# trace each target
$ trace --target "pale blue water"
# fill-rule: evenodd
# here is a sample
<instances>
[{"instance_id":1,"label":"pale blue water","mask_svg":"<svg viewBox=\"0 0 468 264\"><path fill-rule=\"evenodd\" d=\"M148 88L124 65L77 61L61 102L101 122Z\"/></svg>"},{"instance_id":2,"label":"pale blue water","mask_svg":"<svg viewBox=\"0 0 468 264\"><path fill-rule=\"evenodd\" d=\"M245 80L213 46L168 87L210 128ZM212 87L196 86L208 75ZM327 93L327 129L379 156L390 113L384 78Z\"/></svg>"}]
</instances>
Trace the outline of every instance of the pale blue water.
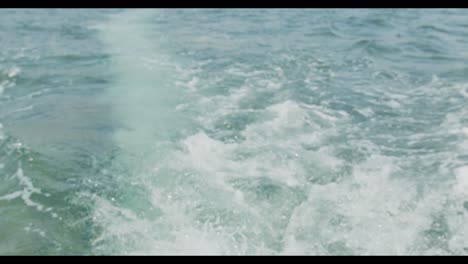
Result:
<instances>
[{"instance_id":1,"label":"pale blue water","mask_svg":"<svg viewBox=\"0 0 468 264\"><path fill-rule=\"evenodd\" d=\"M82 255L167 254L250 254L363 255L392 254L468 255L468 10L413 9L409 10L312 9L166 10L138 9L126 10L3 10L0 18L0 254Z\"/></svg>"}]
</instances>

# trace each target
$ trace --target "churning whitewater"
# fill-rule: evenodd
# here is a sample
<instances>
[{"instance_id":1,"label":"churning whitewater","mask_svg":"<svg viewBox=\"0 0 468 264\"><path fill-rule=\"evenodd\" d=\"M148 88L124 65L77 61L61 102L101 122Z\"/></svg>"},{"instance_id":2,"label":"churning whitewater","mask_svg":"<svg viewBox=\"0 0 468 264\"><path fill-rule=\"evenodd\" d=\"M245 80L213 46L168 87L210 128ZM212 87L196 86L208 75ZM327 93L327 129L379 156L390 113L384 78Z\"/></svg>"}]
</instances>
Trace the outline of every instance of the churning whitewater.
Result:
<instances>
[{"instance_id":1,"label":"churning whitewater","mask_svg":"<svg viewBox=\"0 0 468 264\"><path fill-rule=\"evenodd\" d=\"M211 9L55 10L0 10L0 211L0 255L366 255L468 255L468 10L390 10Z\"/></svg>"}]
</instances>

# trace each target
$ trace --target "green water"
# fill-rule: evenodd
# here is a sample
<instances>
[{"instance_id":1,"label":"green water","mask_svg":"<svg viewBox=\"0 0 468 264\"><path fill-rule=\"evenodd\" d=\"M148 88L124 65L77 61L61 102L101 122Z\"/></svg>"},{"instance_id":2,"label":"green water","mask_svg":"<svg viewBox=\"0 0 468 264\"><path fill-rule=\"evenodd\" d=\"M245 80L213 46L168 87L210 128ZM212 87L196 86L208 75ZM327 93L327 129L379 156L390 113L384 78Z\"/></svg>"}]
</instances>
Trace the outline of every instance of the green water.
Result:
<instances>
[{"instance_id":1,"label":"green water","mask_svg":"<svg viewBox=\"0 0 468 264\"><path fill-rule=\"evenodd\" d=\"M455 9L370 10L360 9L170 9L94 10L90 9L18 10L3 9L0 15L0 255L159 255L163 254L242 255L467 255L468 246L468 11Z\"/></svg>"}]
</instances>

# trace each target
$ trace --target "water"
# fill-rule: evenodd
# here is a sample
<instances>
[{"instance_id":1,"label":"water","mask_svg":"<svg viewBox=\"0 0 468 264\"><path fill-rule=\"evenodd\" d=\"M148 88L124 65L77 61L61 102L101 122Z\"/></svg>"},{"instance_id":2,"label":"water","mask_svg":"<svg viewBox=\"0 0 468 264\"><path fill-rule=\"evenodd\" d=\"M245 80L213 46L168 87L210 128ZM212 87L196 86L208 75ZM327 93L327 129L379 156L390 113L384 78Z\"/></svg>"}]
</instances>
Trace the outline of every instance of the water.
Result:
<instances>
[{"instance_id":1,"label":"water","mask_svg":"<svg viewBox=\"0 0 468 264\"><path fill-rule=\"evenodd\" d=\"M3 10L0 14L0 255L28 255L225 254L273 255L294 254L319 255L468 255L468 10L445 10L281 9L267 10L158 9L130 10Z\"/></svg>"}]
</instances>

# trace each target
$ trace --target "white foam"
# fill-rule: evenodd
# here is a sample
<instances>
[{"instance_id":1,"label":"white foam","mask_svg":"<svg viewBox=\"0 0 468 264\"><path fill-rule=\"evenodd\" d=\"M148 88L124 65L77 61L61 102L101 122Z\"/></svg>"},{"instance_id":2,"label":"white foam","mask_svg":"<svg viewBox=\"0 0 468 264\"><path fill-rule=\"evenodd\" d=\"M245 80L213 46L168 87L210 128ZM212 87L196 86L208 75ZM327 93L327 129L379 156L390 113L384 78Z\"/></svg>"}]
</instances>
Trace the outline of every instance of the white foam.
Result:
<instances>
[{"instance_id":1,"label":"white foam","mask_svg":"<svg viewBox=\"0 0 468 264\"><path fill-rule=\"evenodd\" d=\"M295 209L286 233L288 240L283 253L299 253L306 252L314 254L330 254L328 246L335 244L340 246L340 251L349 252L348 254L408 254L408 249L415 245L419 233L431 224L431 213L435 208L425 209L425 205L442 207L440 203L429 201L414 202L417 195L416 188L406 183L391 179L391 175L396 169L391 159L380 156L375 156L362 164L354 167L352 179L339 183L311 186L309 193L308 202Z\"/></svg>"},{"instance_id":2,"label":"white foam","mask_svg":"<svg viewBox=\"0 0 468 264\"><path fill-rule=\"evenodd\" d=\"M247 125L245 129L240 133L245 137L252 142L259 141L268 144L273 140L288 140L294 135L296 145L301 143L296 139L317 140L321 134L332 133L327 129L335 127L341 120L347 119L347 115L337 112L333 112L326 110L320 106L308 105L299 104L290 100L286 101L266 107L265 112L270 114L274 117L272 119Z\"/></svg>"},{"instance_id":3,"label":"white foam","mask_svg":"<svg viewBox=\"0 0 468 264\"><path fill-rule=\"evenodd\" d=\"M468 127L464 127L461 129L464 135L468 137Z\"/></svg>"},{"instance_id":4,"label":"white foam","mask_svg":"<svg viewBox=\"0 0 468 264\"><path fill-rule=\"evenodd\" d=\"M42 211L44 207L40 204L33 201L32 202L31 196L34 194L40 194L42 193L40 189L34 187L32 183L31 179L30 179L24 175L23 171L20 165L19 165L17 170L14 176L18 179L20 184L23 188L23 190L14 192L0 197L0 200L12 200L17 198L21 198L27 206L30 206L35 208L40 211Z\"/></svg>"},{"instance_id":5,"label":"white foam","mask_svg":"<svg viewBox=\"0 0 468 264\"><path fill-rule=\"evenodd\" d=\"M108 243L116 243L120 247L120 254L130 255L149 254L188 254L203 255L222 254L220 247L223 245L218 238L211 237L210 232L198 229L193 226L193 220L184 211L185 205L175 202L171 203L167 203L154 191L153 203L158 207L162 209L165 215L163 219L152 221L140 217L130 210L116 206L101 198L96 197L96 209L93 219L96 223L100 224L105 231L92 242L97 251L101 246L105 248ZM124 247L128 243L133 243L132 247Z\"/></svg>"},{"instance_id":6,"label":"white foam","mask_svg":"<svg viewBox=\"0 0 468 264\"><path fill-rule=\"evenodd\" d=\"M10 78L14 77L21 72L21 69L18 67L13 67L9 69L7 73L7 76Z\"/></svg>"},{"instance_id":7,"label":"white foam","mask_svg":"<svg viewBox=\"0 0 468 264\"><path fill-rule=\"evenodd\" d=\"M42 90L34 92L33 92L27 95L26 97L31 98L40 96L51 91L51 89L47 88Z\"/></svg>"},{"instance_id":8,"label":"white foam","mask_svg":"<svg viewBox=\"0 0 468 264\"><path fill-rule=\"evenodd\" d=\"M24 146L23 145L20 141L17 141L17 142L9 144L9 147L13 149L20 149Z\"/></svg>"},{"instance_id":9,"label":"white foam","mask_svg":"<svg viewBox=\"0 0 468 264\"><path fill-rule=\"evenodd\" d=\"M26 205L34 207L40 211L44 210L42 205L31 200L31 195L35 193L40 194L41 194L41 190L37 188L34 187L31 180L23 174L23 171L21 167L19 167L17 172L16 175L19 180L20 180L20 184L24 187L22 196L21 197L25 203Z\"/></svg>"},{"instance_id":10,"label":"white foam","mask_svg":"<svg viewBox=\"0 0 468 264\"><path fill-rule=\"evenodd\" d=\"M223 166L223 161L225 160L225 156L226 150L228 146L216 140L210 138L204 133L200 132L192 136L191 136L184 140L184 144L188 151L188 158L187 163L200 170L215 172L220 170L220 166Z\"/></svg>"},{"instance_id":11,"label":"white foam","mask_svg":"<svg viewBox=\"0 0 468 264\"><path fill-rule=\"evenodd\" d=\"M275 82L272 80L268 79L264 79L259 81L259 85L260 85L264 87L269 90L277 90L281 88L282 86L281 82Z\"/></svg>"},{"instance_id":12,"label":"white foam","mask_svg":"<svg viewBox=\"0 0 468 264\"><path fill-rule=\"evenodd\" d=\"M197 87L198 82L199 84L199 79L197 77L193 77L187 84L187 86L190 92L191 91L195 91Z\"/></svg>"},{"instance_id":13,"label":"white foam","mask_svg":"<svg viewBox=\"0 0 468 264\"><path fill-rule=\"evenodd\" d=\"M276 116L272 121L268 121L267 124L268 127L277 129L285 127L299 127L303 125L306 114L304 110L296 103L292 101L288 100L281 103L276 104L268 107L267 110L275 114Z\"/></svg>"},{"instance_id":14,"label":"white foam","mask_svg":"<svg viewBox=\"0 0 468 264\"><path fill-rule=\"evenodd\" d=\"M6 195L1 196L0 199L0 200L4 200L9 201L17 198L22 196L23 194L23 192L21 191L17 191Z\"/></svg>"},{"instance_id":15,"label":"white foam","mask_svg":"<svg viewBox=\"0 0 468 264\"><path fill-rule=\"evenodd\" d=\"M465 223L468 223L468 214L464 213L460 213L458 205L456 210L450 210L446 213L450 216L446 218L449 226L452 231L451 236L447 244L450 250L457 252L466 252L466 242L468 235L468 225ZM459 203L456 204L459 205Z\"/></svg>"},{"instance_id":16,"label":"white foam","mask_svg":"<svg viewBox=\"0 0 468 264\"><path fill-rule=\"evenodd\" d=\"M385 102L386 105L392 108L400 108L401 106L402 105L398 102L394 100L390 100L390 101Z\"/></svg>"},{"instance_id":17,"label":"white foam","mask_svg":"<svg viewBox=\"0 0 468 264\"><path fill-rule=\"evenodd\" d=\"M296 164L287 163L275 164L277 157L268 153L255 159L240 161L234 159L236 151L243 149L250 145L251 148L255 146L250 142L243 144L228 144L211 138L203 132L187 137L183 142L187 152L176 155L173 166L175 168L185 168L198 171L204 175L209 175L207 184L217 188L225 190L232 193L234 198L238 199L242 204L242 195L224 182L229 179L239 177L254 178L268 174L268 176L285 183L289 185L293 185L297 184L296 174L298 169ZM263 160L263 163L259 160Z\"/></svg>"},{"instance_id":18,"label":"white foam","mask_svg":"<svg viewBox=\"0 0 468 264\"><path fill-rule=\"evenodd\" d=\"M374 111L371 108L367 107L368 108L358 109L354 109L363 115L368 118L374 115Z\"/></svg>"},{"instance_id":19,"label":"white foam","mask_svg":"<svg viewBox=\"0 0 468 264\"><path fill-rule=\"evenodd\" d=\"M0 82L0 97L5 91L5 90L15 86L15 82L8 80L4 80L6 81Z\"/></svg>"},{"instance_id":20,"label":"white foam","mask_svg":"<svg viewBox=\"0 0 468 264\"><path fill-rule=\"evenodd\" d=\"M322 140L322 135L330 132L324 128L331 127L341 119L348 116L344 113L333 113L318 106L308 105L301 105L293 101L288 100L283 102L269 106L263 111L272 114L273 118L247 125L241 133L246 140L240 143L228 144L213 139L201 132L187 138L184 143L188 153L178 157L179 161L175 164L188 164L197 170L212 174L216 174L218 179L237 177L253 178L267 176L288 186L298 186L304 176L303 166L299 160L321 160L322 169L336 168L342 165L340 161L334 158L323 149L315 155L311 152L304 155L301 144L316 145ZM235 160L236 153L245 151L257 153L255 158L244 160ZM272 145L272 141L278 147L278 151L258 151ZM217 112L219 116L229 113L232 109L217 108ZM316 131L303 130L307 124ZM283 155L290 155L295 159L284 159ZM232 98L233 94L227 97Z\"/></svg>"},{"instance_id":21,"label":"white foam","mask_svg":"<svg viewBox=\"0 0 468 264\"><path fill-rule=\"evenodd\" d=\"M23 229L27 232L36 233L40 235L42 237L46 237L46 233L42 230L38 228L35 228L31 225L33 224L30 224Z\"/></svg>"},{"instance_id":22,"label":"white foam","mask_svg":"<svg viewBox=\"0 0 468 264\"><path fill-rule=\"evenodd\" d=\"M3 131L3 126L0 122L0 141L5 139L5 135Z\"/></svg>"},{"instance_id":23,"label":"white foam","mask_svg":"<svg viewBox=\"0 0 468 264\"><path fill-rule=\"evenodd\" d=\"M468 166L461 166L463 167L456 168L454 172L455 172L457 182L455 186L455 190L458 194L466 196L468 196Z\"/></svg>"},{"instance_id":24,"label":"white foam","mask_svg":"<svg viewBox=\"0 0 468 264\"><path fill-rule=\"evenodd\" d=\"M280 133L285 133L287 129L302 128L306 124L307 120L307 113L296 103L292 101L288 100L268 107L266 111L274 115L273 119L264 122L249 124L242 134L250 139L254 139L251 137L256 137L267 138L272 137Z\"/></svg>"},{"instance_id":25,"label":"white foam","mask_svg":"<svg viewBox=\"0 0 468 264\"><path fill-rule=\"evenodd\" d=\"M11 113L15 113L29 111L33 109L34 107L34 105L31 105L21 108L16 109L10 112Z\"/></svg>"},{"instance_id":26,"label":"white foam","mask_svg":"<svg viewBox=\"0 0 468 264\"><path fill-rule=\"evenodd\" d=\"M457 89L463 97L468 98L468 84L464 83L466 84L459 84L455 85L455 89Z\"/></svg>"}]
</instances>

